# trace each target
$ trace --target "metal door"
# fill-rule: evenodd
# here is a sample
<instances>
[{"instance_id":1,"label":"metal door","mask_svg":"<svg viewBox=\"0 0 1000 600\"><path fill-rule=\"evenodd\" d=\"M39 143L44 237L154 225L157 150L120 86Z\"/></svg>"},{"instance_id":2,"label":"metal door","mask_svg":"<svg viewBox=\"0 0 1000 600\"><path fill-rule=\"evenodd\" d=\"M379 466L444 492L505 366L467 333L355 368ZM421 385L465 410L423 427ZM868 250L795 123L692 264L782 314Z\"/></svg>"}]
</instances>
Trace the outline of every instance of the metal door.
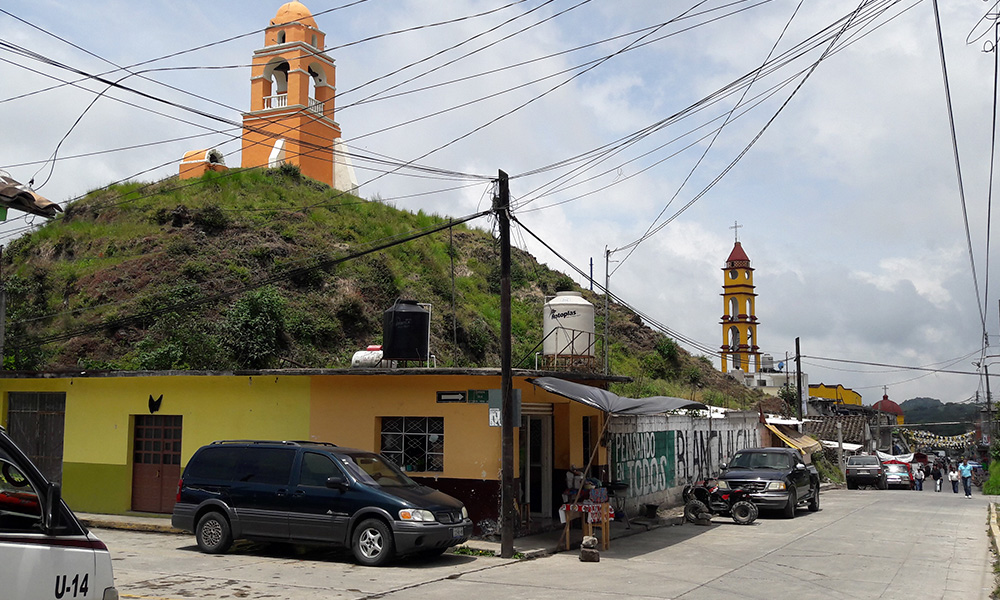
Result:
<instances>
[{"instance_id":1,"label":"metal door","mask_svg":"<svg viewBox=\"0 0 1000 600\"><path fill-rule=\"evenodd\" d=\"M8 434L50 482L61 482L64 432L65 393L41 392L9 392Z\"/></svg>"},{"instance_id":2,"label":"metal door","mask_svg":"<svg viewBox=\"0 0 1000 600\"><path fill-rule=\"evenodd\" d=\"M172 512L176 497L177 484L181 473L180 461L182 430L182 415L136 415L134 425L132 497L132 510L141 512L164 513Z\"/></svg>"}]
</instances>

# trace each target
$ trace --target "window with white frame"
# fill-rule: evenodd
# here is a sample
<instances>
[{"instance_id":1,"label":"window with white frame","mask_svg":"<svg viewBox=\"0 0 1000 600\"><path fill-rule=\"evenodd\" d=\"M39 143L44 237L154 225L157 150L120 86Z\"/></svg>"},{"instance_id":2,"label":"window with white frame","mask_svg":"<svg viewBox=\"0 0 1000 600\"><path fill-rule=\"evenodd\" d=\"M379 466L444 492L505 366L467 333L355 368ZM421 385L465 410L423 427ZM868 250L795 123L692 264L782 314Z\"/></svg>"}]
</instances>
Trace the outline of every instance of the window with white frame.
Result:
<instances>
[{"instance_id":1,"label":"window with white frame","mask_svg":"<svg viewBox=\"0 0 1000 600\"><path fill-rule=\"evenodd\" d=\"M442 472L444 464L444 417L381 417L381 454L408 472Z\"/></svg>"}]
</instances>

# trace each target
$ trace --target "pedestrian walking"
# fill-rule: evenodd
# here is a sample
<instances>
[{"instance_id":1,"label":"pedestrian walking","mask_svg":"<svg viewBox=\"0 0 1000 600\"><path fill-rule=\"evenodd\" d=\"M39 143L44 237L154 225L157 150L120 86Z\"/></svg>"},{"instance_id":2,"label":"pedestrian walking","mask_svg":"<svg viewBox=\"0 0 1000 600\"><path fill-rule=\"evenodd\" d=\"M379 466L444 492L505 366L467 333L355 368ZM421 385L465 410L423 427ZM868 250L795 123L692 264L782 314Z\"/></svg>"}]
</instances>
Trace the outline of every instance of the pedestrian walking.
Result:
<instances>
[{"instance_id":1,"label":"pedestrian walking","mask_svg":"<svg viewBox=\"0 0 1000 600\"><path fill-rule=\"evenodd\" d=\"M925 478L924 470L918 465L914 473L914 483L916 491L922 491L923 482Z\"/></svg>"},{"instance_id":2,"label":"pedestrian walking","mask_svg":"<svg viewBox=\"0 0 1000 600\"><path fill-rule=\"evenodd\" d=\"M935 462L932 468L931 473L935 486L935 491L940 493L942 486L942 474L941 467L939 463Z\"/></svg>"},{"instance_id":3,"label":"pedestrian walking","mask_svg":"<svg viewBox=\"0 0 1000 600\"><path fill-rule=\"evenodd\" d=\"M959 473L961 477L966 498L971 499L972 495L971 492L972 466L968 463L968 459L963 457L963 462L958 466Z\"/></svg>"},{"instance_id":4,"label":"pedestrian walking","mask_svg":"<svg viewBox=\"0 0 1000 600\"><path fill-rule=\"evenodd\" d=\"M948 474L949 481L951 482L953 493L958 493L958 488L960 477L956 465L952 464L949 469Z\"/></svg>"}]
</instances>

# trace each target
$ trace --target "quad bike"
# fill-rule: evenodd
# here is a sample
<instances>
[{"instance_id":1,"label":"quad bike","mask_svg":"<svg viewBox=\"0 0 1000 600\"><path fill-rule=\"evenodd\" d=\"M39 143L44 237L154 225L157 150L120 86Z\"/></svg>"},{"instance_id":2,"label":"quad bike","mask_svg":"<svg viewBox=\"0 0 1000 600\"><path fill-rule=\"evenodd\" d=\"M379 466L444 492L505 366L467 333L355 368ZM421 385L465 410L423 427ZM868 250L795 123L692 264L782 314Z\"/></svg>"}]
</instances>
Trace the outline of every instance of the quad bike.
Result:
<instances>
[{"instance_id":1,"label":"quad bike","mask_svg":"<svg viewBox=\"0 0 1000 600\"><path fill-rule=\"evenodd\" d=\"M684 513L685 519L690 522L708 518L714 514L729 516L739 525L749 525L757 519L759 513L758 508L750 499L749 492L740 488L729 490L720 490L716 479L712 478L686 485L682 493L685 502Z\"/></svg>"}]
</instances>

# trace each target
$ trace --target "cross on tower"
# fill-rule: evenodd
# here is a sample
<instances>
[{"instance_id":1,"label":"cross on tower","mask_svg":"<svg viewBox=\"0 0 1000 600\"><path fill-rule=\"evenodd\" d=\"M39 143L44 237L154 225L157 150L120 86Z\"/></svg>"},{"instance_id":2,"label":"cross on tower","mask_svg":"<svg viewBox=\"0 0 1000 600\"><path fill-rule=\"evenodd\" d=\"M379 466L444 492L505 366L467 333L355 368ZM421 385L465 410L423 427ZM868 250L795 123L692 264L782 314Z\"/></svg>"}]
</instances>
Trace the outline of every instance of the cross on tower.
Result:
<instances>
[{"instance_id":1,"label":"cross on tower","mask_svg":"<svg viewBox=\"0 0 1000 600\"><path fill-rule=\"evenodd\" d=\"M744 227L740 225L739 225L737 221L734 221L734 226L729 227L730 229L734 229L735 242L739 242L738 235L738 229Z\"/></svg>"}]
</instances>

